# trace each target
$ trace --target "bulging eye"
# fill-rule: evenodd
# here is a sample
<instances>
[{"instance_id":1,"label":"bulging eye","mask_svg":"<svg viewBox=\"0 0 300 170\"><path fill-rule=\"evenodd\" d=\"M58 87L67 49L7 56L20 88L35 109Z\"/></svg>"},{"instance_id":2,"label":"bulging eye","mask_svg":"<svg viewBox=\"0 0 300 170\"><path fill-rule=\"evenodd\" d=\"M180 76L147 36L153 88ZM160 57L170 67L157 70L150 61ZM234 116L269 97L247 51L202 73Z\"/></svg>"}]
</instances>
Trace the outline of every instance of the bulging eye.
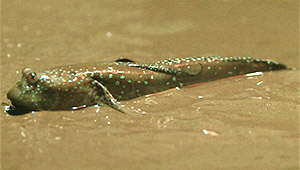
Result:
<instances>
[{"instance_id":1,"label":"bulging eye","mask_svg":"<svg viewBox=\"0 0 300 170\"><path fill-rule=\"evenodd\" d=\"M22 72L23 74L23 78L24 76L27 80L27 83L32 85L32 84L36 83L37 79L38 81L38 76L36 72L34 72L29 68L25 68L25 70L24 68Z\"/></svg>"},{"instance_id":2,"label":"bulging eye","mask_svg":"<svg viewBox=\"0 0 300 170\"><path fill-rule=\"evenodd\" d=\"M38 78L37 74L34 72L29 72L31 73L27 74L27 79L28 83L32 84L36 83L36 82Z\"/></svg>"},{"instance_id":3,"label":"bulging eye","mask_svg":"<svg viewBox=\"0 0 300 170\"><path fill-rule=\"evenodd\" d=\"M31 72L29 75L30 78L32 79L36 79L37 77L35 72Z\"/></svg>"}]
</instances>

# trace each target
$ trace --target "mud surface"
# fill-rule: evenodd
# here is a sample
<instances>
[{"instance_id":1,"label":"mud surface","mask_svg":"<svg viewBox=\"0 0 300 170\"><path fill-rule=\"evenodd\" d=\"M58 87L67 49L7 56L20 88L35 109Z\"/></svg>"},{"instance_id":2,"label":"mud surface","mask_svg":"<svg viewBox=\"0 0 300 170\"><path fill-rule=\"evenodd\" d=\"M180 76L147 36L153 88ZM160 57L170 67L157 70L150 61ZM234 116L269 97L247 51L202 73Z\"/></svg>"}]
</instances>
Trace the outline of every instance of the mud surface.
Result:
<instances>
[{"instance_id":1,"label":"mud surface","mask_svg":"<svg viewBox=\"0 0 300 170\"><path fill-rule=\"evenodd\" d=\"M4 104L1 105L1 170L30 169L299 169L299 52L299 2L295 0L255 1L155 1L101 1L13 1L3 0L1 5L2 9L1 24L1 102L9 103L5 95L21 76L21 70L25 67L37 70L58 66L86 62L111 61L122 57L141 62L154 62L161 59L176 57L212 55L220 56L247 56L272 59L286 64L298 70L267 72L260 76L235 78L206 83L196 87L180 89L149 97L143 97L121 102L128 109L128 114L123 115L107 107L90 107L85 109L72 111L42 111L19 116L12 116L4 112Z\"/></svg>"}]
</instances>

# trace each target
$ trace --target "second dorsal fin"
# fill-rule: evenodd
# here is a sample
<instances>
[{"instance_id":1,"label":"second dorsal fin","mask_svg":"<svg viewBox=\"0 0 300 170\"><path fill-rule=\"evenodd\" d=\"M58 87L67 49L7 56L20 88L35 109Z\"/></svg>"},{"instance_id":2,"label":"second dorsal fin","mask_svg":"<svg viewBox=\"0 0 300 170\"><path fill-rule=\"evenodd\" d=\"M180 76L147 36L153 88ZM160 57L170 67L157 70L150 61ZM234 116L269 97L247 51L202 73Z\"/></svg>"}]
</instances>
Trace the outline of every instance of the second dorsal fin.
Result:
<instances>
[{"instance_id":1,"label":"second dorsal fin","mask_svg":"<svg viewBox=\"0 0 300 170\"><path fill-rule=\"evenodd\" d=\"M148 69L153 71L166 73L170 74L183 75L190 75L192 76L200 74L200 73L202 69L202 64L198 62L193 62L195 63L176 64L168 65L170 64L160 63L149 64L145 63L130 63L129 66L134 67L138 67L144 69Z\"/></svg>"}]
</instances>

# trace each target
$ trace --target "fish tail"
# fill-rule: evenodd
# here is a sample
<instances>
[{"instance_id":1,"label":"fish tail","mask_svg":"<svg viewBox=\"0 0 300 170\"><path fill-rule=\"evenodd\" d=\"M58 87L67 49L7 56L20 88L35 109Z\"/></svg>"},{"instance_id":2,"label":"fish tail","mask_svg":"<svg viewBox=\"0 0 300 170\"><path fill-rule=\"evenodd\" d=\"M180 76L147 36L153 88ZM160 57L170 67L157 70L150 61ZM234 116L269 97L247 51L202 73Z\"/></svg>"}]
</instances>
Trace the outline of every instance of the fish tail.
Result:
<instances>
[{"instance_id":1,"label":"fish tail","mask_svg":"<svg viewBox=\"0 0 300 170\"><path fill-rule=\"evenodd\" d=\"M282 70L287 69L289 70L293 68L289 67L286 65L282 63L277 62L272 60L266 59L256 59L252 62L259 64L262 64L263 65L263 69L260 71L265 71L278 70Z\"/></svg>"}]
</instances>

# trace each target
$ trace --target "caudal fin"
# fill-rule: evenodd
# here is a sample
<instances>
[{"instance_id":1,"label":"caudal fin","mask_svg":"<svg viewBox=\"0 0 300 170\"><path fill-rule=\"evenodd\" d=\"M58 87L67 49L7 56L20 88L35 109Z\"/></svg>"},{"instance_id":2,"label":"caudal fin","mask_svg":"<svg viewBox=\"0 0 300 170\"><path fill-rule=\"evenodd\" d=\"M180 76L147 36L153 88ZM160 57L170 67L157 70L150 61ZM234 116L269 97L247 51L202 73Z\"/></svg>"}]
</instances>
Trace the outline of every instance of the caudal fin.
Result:
<instances>
[{"instance_id":1,"label":"caudal fin","mask_svg":"<svg viewBox=\"0 0 300 170\"><path fill-rule=\"evenodd\" d=\"M266 70L262 70L260 71L265 71L280 70L289 69L289 70L293 68L289 67L286 65L282 63L277 62L272 60L266 59L254 59L253 63L254 62L258 64L262 64L266 66L265 69Z\"/></svg>"}]
</instances>

